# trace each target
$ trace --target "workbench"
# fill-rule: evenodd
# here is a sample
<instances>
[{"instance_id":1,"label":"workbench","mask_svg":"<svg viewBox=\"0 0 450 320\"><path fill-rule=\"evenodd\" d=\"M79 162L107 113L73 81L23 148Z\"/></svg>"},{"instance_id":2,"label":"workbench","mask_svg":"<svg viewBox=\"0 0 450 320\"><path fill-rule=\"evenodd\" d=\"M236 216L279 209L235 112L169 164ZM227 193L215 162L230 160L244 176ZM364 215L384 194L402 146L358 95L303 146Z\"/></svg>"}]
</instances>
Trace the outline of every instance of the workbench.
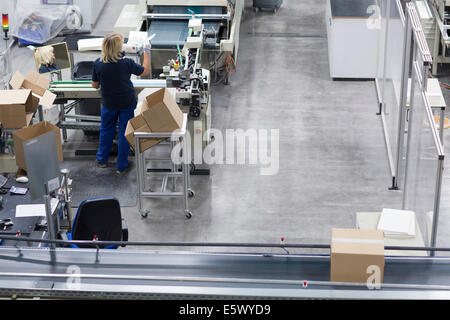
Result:
<instances>
[{"instance_id":1,"label":"workbench","mask_svg":"<svg viewBox=\"0 0 450 320\"><path fill-rule=\"evenodd\" d=\"M37 216L33 217L16 217L16 206L19 205L40 204L44 204L44 198L38 199L32 199L30 195L29 189L26 195L11 195L9 192L1 196L3 197L3 205L0 211L0 219L11 219L15 225L5 230L0 230L0 235L16 235L19 231L24 237L45 239L47 235L45 226L39 226L46 218ZM10 178L2 189L9 190L11 186L31 188L29 183L24 184L16 182L14 178ZM25 245L22 243L18 243L11 240L3 241L2 245L9 246L18 244L21 245ZM27 246L40 246L41 244L28 241ZM55 210L59 209L58 205Z\"/></svg>"},{"instance_id":2,"label":"workbench","mask_svg":"<svg viewBox=\"0 0 450 320\"><path fill-rule=\"evenodd\" d=\"M70 113L77 104L79 100L86 99L102 99L101 89L92 88L92 81L55 81L50 84L49 91L57 95L55 103L60 105L60 121L58 125L62 130L64 142L67 142L67 129L78 129L92 131L100 131L100 116L82 115L74 114ZM156 80L134 79L132 81L137 95L143 90L147 88L162 88L166 87L166 80ZM73 101L71 103L67 104L69 101Z\"/></svg>"}]
</instances>

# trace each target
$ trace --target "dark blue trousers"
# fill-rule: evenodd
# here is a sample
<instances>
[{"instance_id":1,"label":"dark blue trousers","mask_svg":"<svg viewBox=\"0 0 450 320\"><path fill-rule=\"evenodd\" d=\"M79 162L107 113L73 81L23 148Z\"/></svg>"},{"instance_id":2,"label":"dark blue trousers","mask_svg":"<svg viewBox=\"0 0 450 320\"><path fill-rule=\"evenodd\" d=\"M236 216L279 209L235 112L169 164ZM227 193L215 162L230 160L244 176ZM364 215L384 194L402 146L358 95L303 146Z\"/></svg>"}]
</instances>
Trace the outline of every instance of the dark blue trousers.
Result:
<instances>
[{"instance_id":1,"label":"dark blue trousers","mask_svg":"<svg viewBox=\"0 0 450 320\"><path fill-rule=\"evenodd\" d=\"M99 163L105 163L108 161L116 131L117 123L119 121L118 135L118 147L117 166L117 170L122 171L128 167L128 155L130 148L130 146L124 135L128 121L134 117L134 112L135 106L131 108L118 110L108 109L102 106L101 113L100 142L100 146L96 156Z\"/></svg>"}]
</instances>

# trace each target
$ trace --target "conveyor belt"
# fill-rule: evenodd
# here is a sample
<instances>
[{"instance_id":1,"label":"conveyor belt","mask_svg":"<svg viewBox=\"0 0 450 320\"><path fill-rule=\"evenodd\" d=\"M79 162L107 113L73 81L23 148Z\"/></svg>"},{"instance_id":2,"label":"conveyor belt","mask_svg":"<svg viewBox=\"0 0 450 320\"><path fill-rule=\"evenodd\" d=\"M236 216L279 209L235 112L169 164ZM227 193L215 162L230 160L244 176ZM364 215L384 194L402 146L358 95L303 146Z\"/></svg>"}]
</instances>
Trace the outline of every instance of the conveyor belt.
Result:
<instances>
[{"instance_id":1,"label":"conveyor belt","mask_svg":"<svg viewBox=\"0 0 450 320\"><path fill-rule=\"evenodd\" d=\"M53 251L54 264L50 263L52 255L50 249L17 248L0 248L0 295L18 294L27 296L105 298L150 298L203 297L228 298L232 297L273 298L346 298L397 299L401 298L416 299L450 299L450 258L432 258L386 257L384 285L381 290L370 290L364 286L342 285L329 282L329 255L282 255L169 252L119 249L115 251L107 250L95 250L57 249ZM81 281L75 291L72 282L67 280L67 272L72 273L75 267L80 269ZM302 286L307 280L307 288Z\"/></svg>"},{"instance_id":2,"label":"conveyor belt","mask_svg":"<svg viewBox=\"0 0 450 320\"><path fill-rule=\"evenodd\" d=\"M177 45L181 47L185 44L189 33L188 22L187 20L155 20L157 19L151 21L151 22L148 32L149 35L155 34L156 35L152 42L152 48L156 49L161 48L176 48ZM194 12L198 14L222 14L222 7L188 7L182 6L178 7L172 6L155 6L153 13L174 14L181 14ZM213 30L219 31L221 21L209 21L204 23L205 30L215 29Z\"/></svg>"},{"instance_id":3,"label":"conveyor belt","mask_svg":"<svg viewBox=\"0 0 450 320\"><path fill-rule=\"evenodd\" d=\"M52 82L49 88L49 91L55 94L60 98L69 99L102 99L101 90L92 88L91 81L69 81L67 82L63 81L61 82ZM147 88L162 88L166 87L166 81L157 79L158 80L133 79L132 82L136 92L138 94L143 90Z\"/></svg>"}]
</instances>

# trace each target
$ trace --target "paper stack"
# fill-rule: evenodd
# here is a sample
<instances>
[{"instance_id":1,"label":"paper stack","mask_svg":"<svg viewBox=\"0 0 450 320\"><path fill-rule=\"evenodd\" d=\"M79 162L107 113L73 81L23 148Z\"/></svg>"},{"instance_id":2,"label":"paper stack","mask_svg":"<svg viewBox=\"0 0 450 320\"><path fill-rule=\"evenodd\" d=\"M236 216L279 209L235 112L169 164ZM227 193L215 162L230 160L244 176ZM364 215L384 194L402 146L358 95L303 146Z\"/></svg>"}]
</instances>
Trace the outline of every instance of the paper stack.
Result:
<instances>
[{"instance_id":1,"label":"paper stack","mask_svg":"<svg viewBox=\"0 0 450 320\"><path fill-rule=\"evenodd\" d=\"M46 213L45 204L32 204L30 205L17 205L16 208L16 216L17 218L22 217L46 217ZM51 212L54 213L59 203L60 202L56 199L52 198L51 201Z\"/></svg>"},{"instance_id":2,"label":"paper stack","mask_svg":"<svg viewBox=\"0 0 450 320\"><path fill-rule=\"evenodd\" d=\"M384 208L382 212L379 220L377 229L385 232L385 236L395 236L414 237L416 233L415 218L415 214L413 211L392 209L388 209Z\"/></svg>"}]
</instances>

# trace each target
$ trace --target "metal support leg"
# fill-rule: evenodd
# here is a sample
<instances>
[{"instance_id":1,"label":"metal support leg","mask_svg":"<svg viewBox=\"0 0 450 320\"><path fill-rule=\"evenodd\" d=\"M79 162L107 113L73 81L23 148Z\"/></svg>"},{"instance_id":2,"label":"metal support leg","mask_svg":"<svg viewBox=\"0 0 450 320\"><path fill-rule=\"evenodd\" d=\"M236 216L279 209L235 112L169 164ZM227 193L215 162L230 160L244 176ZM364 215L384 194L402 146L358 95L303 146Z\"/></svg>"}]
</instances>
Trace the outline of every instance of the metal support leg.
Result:
<instances>
[{"instance_id":1,"label":"metal support leg","mask_svg":"<svg viewBox=\"0 0 450 320\"><path fill-rule=\"evenodd\" d=\"M172 191L174 191L175 193L176 187L176 176L173 176L172 179ZM178 167L174 161L172 161L172 172L178 172ZM171 141L171 150L175 149L176 143L175 141Z\"/></svg>"},{"instance_id":2,"label":"metal support leg","mask_svg":"<svg viewBox=\"0 0 450 320\"><path fill-rule=\"evenodd\" d=\"M432 59L433 57L432 74L436 76L438 69L439 49L439 47L441 36L439 26L439 25L436 21L435 35L434 40L435 38L433 52ZM445 51L445 47L443 47L444 52Z\"/></svg>"},{"instance_id":3,"label":"metal support leg","mask_svg":"<svg viewBox=\"0 0 450 320\"><path fill-rule=\"evenodd\" d=\"M405 38L403 50L403 57L402 78L401 97L398 123L397 148L395 163L395 184L392 188L398 189L404 174L401 169L401 166L403 159L405 132L405 127L407 119L407 100L408 90L409 72L412 68L413 62L411 58L412 42L412 34L410 18L407 12L405 31ZM412 106L413 93L411 90L410 99L410 106ZM414 79L411 79L411 87L413 87Z\"/></svg>"},{"instance_id":4,"label":"metal support leg","mask_svg":"<svg viewBox=\"0 0 450 320\"><path fill-rule=\"evenodd\" d=\"M183 182L184 202L184 206L185 210L184 211L185 215L189 220L192 216L192 212L189 209L188 205L189 191L189 187L190 165L190 161L187 150L188 150L189 146L187 142L187 140L184 136L183 141L183 150L184 148L183 157L182 169L183 171Z\"/></svg>"},{"instance_id":5,"label":"metal support leg","mask_svg":"<svg viewBox=\"0 0 450 320\"><path fill-rule=\"evenodd\" d=\"M150 211L143 209L142 202L142 194L144 190L143 171L145 167L145 158L143 157L143 153L141 153L140 147L140 143L139 138L135 136L135 153L136 171L137 177L138 199L138 210L141 216L143 217L147 217Z\"/></svg>"},{"instance_id":6,"label":"metal support leg","mask_svg":"<svg viewBox=\"0 0 450 320\"><path fill-rule=\"evenodd\" d=\"M435 194L435 198L432 223L432 228L430 240L430 246L434 248L435 246L436 248L437 230L439 217L440 203L441 196L442 180L443 173L444 167L444 158L442 158L439 162L437 173L436 185ZM430 256L434 256L435 252L436 251L431 251Z\"/></svg>"},{"instance_id":7,"label":"metal support leg","mask_svg":"<svg viewBox=\"0 0 450 320\"><path fill-rule=\"evenodd\" d=\"M444 145L444 128L445 112L445 108L441 108L440 117L440 136L441 144Z\"/></svg>"}]
</instances>

